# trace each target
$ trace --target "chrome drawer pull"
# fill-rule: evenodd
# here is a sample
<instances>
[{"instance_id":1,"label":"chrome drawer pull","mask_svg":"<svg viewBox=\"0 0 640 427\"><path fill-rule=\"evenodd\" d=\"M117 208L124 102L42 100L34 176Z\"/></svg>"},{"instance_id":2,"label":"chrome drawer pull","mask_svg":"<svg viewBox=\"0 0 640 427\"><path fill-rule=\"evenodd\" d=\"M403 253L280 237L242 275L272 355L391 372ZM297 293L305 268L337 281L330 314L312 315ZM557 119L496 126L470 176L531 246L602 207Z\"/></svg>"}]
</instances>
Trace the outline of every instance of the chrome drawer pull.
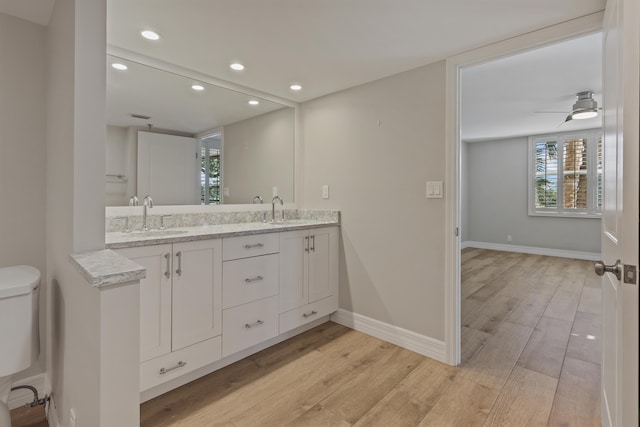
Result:
<instances>
[{"instance_id":1,"label":"chrome drawer pull","mask_svg":"<svg viewBox=\"0 0 640 427\"><path fill-rule=\"evenodd\" d=\"M164 272L165 277L169 278L171 274L170 271L170 255L171 254L167 253L163 256L166 260L166 269L165 274Z\"/></svg>"},{"instance_id":2,"label":"chrome drawer pull","mask_svg":"<svg viewBox=\"0 0 640 427\"><path fill-rule=\"evenodd\" d=\"M182 361L179 361L177 365L173 367L167 369L165 368L161 368L159 372L160 375L163 375L175 370L183 367L187 365L187 363Z\"/></svg>"},{"instance_id":3,"label":"chrome drawer pull","mask_svg":"<svg viewBox=\"0 0 640 427\"><path fill-rule=\"evenodd\" d=\"M305 313L304 312L303 317L307 318L315 315L318 313L314 310L309 313Z\"/></svg>"},{"instance_id":4,"label":"chrome drawer pull","mask_svg":"<svg viewBox=\"0 0 640 427\"><path fill-rule=\"evenodd\" d=\"M264 278L261 276L257 276L253 278L246 278L245 281L246 283L250 283L263 280Z\"/></svg>"},{"instance_id":5,"label":"chrome drawer pull","mask_svg":"<svg viewBox=\"0 0 640 427\"><path fill-rule=\"evenodd\" d=\"M258 244L248 244L244 245L244 247L245 249L260 248L264 247L264 244L260 243L256 243Z\"/></svg>"},{"instance_id":6,"label":"chrome drawer pull","mask_svg":"<svg viewBox=\"0 0 640 427\"><path fill-rule=\"evenodd\" d=\"M250 323L245 324L245 328L247 329L251 329L251 328L259 326L264 324L265 323L261 320L257 320L256 322L249 324Z\"/></svg>"},{"instance_id":7,"label":"chrome drawer pull","mask_svg":"<svg viewBox=\"0 0 640 427\"><path fill-rule=\"evenodd\" d=\"M178 267L176 271L176 273L179 275L177 276L181 276L182 271L181 268L181 263L182 255L181 251L178 251L176 254L177 259L178 257Z\"/></svg>"}]
</instances>

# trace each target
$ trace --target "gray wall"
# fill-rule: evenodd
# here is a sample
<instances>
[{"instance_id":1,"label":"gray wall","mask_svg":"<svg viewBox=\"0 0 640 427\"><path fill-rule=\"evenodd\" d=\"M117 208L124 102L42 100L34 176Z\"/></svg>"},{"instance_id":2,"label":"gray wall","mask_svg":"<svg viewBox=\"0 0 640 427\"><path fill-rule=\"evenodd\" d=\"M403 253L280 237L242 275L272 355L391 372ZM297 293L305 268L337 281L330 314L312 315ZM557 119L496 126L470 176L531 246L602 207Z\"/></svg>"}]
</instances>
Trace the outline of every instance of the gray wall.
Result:
<instances>
[{"instance_id":1,"label":"gray wall","mask_svg":"<svg viewBox=\"0 0 640 427\"><path fill-rule=\"evenodd\" d=\"M340 307L439 340L444 340L445 199L425 199L425 184L426 180L445 181L445 61L433 64L304 103L301 109L304 167L303 208L339 209L342 216L340 274ZM330 200L322 200L320 187L325 184L330 186Z\"/></svg>"},{"instance_id":2,"label":"gray wall","mask_svg":"<svg viewBox=\"0 0 640 427\"><path fill-rule=\"evenodd\" d=\"M467 240L473 241L597 253L600 253L600 219L572 218L529 216L527 203L528 169L528 139L524 137L494 141L468 143L468 179L463 182L468 182L468 217L469 227ZM512 235L512 242L507 242L506 235Z\"/></svg>"},{"instance_id":3,"label":"gray wall","mask_svg":"<svg viewBox=\"0 0 640 427\"><path fill-rule=\"evenodd\" d=\"M294 116L295 112L293 108L282 108L282 109L228 125L223 127L223 186L230 189L229 197L223 196L223 204L242 204L251 203L255 195L260 195L266 204L272 200L272 187L278 187L278 194L286 203L294 202Z\"/></svg>"},{"instance_id":4,"label":"gray wall","mask_svg":"<svg viewBox=\"0 0 640 427\"><path fill-rule=\"evenodd\" d=\"M0 204L0 267L23 264L31 265L39 269L43 278L42 283L46 283L46 210L44 204L46 196L46 155L45 132L46 121L45 104L46 93L45 84L45 42L46 28L33 23L0 13L0 112ZM39 362L15 378L29 377L44 371L46 306L46 290L40 293L41 321L41 354Z\"/></svg>"}]
</instances>

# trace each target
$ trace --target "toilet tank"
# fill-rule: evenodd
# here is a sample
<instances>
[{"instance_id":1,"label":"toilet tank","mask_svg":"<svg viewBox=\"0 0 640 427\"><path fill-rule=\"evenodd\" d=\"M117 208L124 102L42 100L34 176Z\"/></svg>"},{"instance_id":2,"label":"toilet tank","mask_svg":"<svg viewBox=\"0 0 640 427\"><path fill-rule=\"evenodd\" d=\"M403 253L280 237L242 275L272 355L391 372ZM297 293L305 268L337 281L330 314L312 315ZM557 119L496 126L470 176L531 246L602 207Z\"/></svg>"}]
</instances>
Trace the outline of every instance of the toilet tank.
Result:
<instances>
[{"instance_id":1,"label":"toilet tank","mask_svg":"<svg viewBox=\"0 0 640 427\"><path fill-rule=\"evenodd\" d=\"M0 268L0 377L14 374L31 366L37 359L39 355L39 306L38 302L40 279L40 272L34 267L22 265Z\"/></svg>"}]
</instances>

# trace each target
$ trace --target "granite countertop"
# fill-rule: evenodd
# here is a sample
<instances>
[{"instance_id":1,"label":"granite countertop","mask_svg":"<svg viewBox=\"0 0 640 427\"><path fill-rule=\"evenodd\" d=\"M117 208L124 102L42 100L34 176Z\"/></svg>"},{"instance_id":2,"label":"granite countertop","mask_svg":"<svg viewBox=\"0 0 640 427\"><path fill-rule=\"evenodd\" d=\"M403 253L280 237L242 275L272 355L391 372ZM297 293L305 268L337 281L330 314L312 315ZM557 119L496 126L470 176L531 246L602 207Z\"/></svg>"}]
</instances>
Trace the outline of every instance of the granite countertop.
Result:
<instances>
[{"instance_id":1,"label":"granite countertop","mask_svg":"<svg viewBox=\"0 0 640 427\"><path fill-rule=\"evenodd\" d=\"M106 247L112 249L153 245L219 238L279 232L339 225L339 220L290 219L283 222L266 223L258 222L209 225L190 227L170 228L163 230L150 230L146 232L138 231L128 232L107 232L105 239Z\"/></svg>"},{"instance_id":2,"label":"granite countertop","mask_svg":"<svg viewBox=\"0 0 640 427\"><path fill-rule=\"evenodd\" d=\"M140 280L146 277L146 268L112 250L108 249L78 254L71 254L69 258L86 280L95 287L103 287L116 284Z\"/></svg>"}]
</instances>

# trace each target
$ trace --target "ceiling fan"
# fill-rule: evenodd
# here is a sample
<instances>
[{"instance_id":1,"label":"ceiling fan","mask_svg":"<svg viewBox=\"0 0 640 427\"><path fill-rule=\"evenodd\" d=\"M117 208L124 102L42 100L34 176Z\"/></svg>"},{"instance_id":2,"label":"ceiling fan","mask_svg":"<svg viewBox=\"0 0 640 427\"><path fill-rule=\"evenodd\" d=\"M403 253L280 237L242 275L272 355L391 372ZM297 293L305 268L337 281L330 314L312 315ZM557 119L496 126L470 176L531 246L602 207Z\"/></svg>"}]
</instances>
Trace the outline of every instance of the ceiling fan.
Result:
<instances>
[{"instance_id":1,"label":"ceiling fan","mask_svg":"<svg viewBox=\"0 0 640 427\"><path fill-rule=\"evenodd\" d=\"M566 118L563 123L573 120L579 120L593 118L597 116L600 109L597 104L597 102L593 98L593 92L589 90L576 93L577 99L573 105L571 111ZM565 114L565 112L553 111L540 111L536 113L556 113Z\"/></svg>"}]
</instances>

